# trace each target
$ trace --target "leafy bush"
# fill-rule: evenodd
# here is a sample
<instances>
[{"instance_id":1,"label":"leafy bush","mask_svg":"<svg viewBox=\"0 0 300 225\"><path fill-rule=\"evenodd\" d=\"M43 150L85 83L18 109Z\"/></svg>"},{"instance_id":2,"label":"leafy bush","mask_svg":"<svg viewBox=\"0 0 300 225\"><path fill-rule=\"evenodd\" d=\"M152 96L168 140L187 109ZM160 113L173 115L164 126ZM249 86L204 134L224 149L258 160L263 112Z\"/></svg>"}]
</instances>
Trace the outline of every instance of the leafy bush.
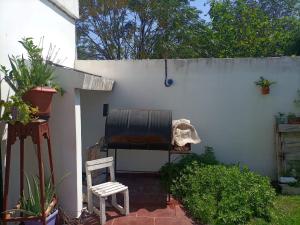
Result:
<instances>
[{"instance_id":1,"label":"leafy bush","mask_svg":"<svg viewBox=\"0 0 300 225\"><path fill-rule=\"evenodd\" d=\"M241 169L237 166L211 165L204 166L195 161L191 165L187 166L173 182L171 188L171 193L178 198L182 200L185 206L194 218L208 224L225 225L245 224L246 222L255 217L270 220L270 210L273 206L273 202L275 198L275 190L271 187L269 179L249 171L248 169Z\"/></svg>"},{"instance_id":2,"label":"leafy bush","mask_svg":"<svg viewBox=\"0 0 300 225\"><path fill-rule=\"evenodd\" d=\"M178 177L181 171L193 162L198 162L199 164L212 165L218 164L218 162L215 157L213 150L213 148L209 146L205 146L205 151L203 154L199 155L192 153L194 154L187 155L182 158L179 162L169 163L165 164L160 170L161 181L166 190L170 191L170 187L172 183L172 181Z\"/></svg>"},{"instance_id":3,"label":"leafy bush","mask_svg":"<svg viewBox=\"0 0 300 225\"><path fill-rule=\"evenodd\" d=\"M0 101L0 107L3 107L3 114L0 116L0 120L3 121L13 124L16 122L21 122L22 124L26 124L36 118L35 116L38 112L38 108L35 108L28 105L24 102L23 102L21 98L17 96L12 96L11 95L10 100L6 101L8 102Z\"/></svg>"}]
</instances>

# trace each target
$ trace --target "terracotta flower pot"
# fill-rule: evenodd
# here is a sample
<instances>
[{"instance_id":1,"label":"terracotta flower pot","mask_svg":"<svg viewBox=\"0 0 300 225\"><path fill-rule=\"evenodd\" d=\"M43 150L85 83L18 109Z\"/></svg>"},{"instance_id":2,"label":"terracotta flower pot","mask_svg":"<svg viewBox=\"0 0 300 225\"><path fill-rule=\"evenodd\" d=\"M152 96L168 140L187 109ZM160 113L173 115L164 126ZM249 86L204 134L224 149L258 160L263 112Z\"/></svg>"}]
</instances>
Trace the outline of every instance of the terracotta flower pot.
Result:
<instances>
[{"instance_id":1,"label":"terracotta flower pot","mask_svg":"<svg viewBox=\"0 0 300 225\"><path fill-rule=\"evenodd\" d=\"M294 118L288 118L288 124L300 124L300 117L296 117Z\"/></svg>"},{"instance_id":2,"label":"terracotta flower pot","mask_svg":"<svg viewBox=\"0 0 300 225\"><path fill-rule=\"evenodd\" d=\"M268 95L270 92L270 88L268 87L262 87L261 90L262 95Z\"/></svg>"},{"instance_id":3,"label":"terracotta flower pot","mask_svg":"<svg viewBox=\"0 0 300 225\"><path fill-rule=\"evenodd\" d=\"M51 106L52 96L57 92L54 88L44 87L36 87L26 92L22 97L23 101L29 104L34 107L37 107L39 112L38 113L37 115L40 117L45 118L49 118L51 110Z\"/></svg>"}]
</instances>

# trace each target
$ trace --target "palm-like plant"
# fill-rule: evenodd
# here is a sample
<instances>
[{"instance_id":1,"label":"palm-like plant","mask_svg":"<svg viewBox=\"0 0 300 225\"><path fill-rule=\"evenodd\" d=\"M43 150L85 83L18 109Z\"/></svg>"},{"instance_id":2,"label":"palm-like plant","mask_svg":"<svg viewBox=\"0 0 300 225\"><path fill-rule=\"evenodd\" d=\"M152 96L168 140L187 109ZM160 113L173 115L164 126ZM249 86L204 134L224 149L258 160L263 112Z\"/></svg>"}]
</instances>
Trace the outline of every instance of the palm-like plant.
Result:
<instances>
[{"instance_id":1,"label":"palm-like plant","mask_svg":"<svg viewBox=\"0 0 300 225\"><path fill-rule=\"evenodd\" d=\"M21 206L17 209L8 210L2 213L10 213L19 212L24 213L30 216L37 216L41 215L42 211L42 207L46 210L54 206L53 201L55 198L57 188L66 177L70 175L69 174L68 172L66 175L61 178L55 186L52 183L51 177L47 178L45 181L45 203L43 207L40 203L41 201L40 190L39 181L40 183L39 177L35 176L32 176L31 181L30 180L27 175L25 176L26 180L27 188L26 193L25 190L20 198L19 206Z\"/></svg>"},{"instance_id":2,"label":"palm-like plant","mask_svg":"<svg viewBox=\"0 0 300 225\"><path fill-rule=\"evenodd\" d=\"M259 80L255 81L255 83L256 85L261 87L263 88L267 88L276 83L276 82L268 80L261 76Z\"/></svg>"},{"instance_id":3,"label":"palm-like plant","mask_svg":"<svg viewBox=\"0 0 300 225\"><path fill-rule=\"evenodd\" d=\"M29 180L28 176L26 176L27 188L27 196L24 192L20 200L20 211L25 213L29 215L37 216L41 214L42 212L42 207L40 203L41 198L40 193L39 182L39 178L34 176L32 178L32 184ZM50 178L48 178L45 183L45 201L44 210L45 210L49 207L53 200L55 196L55 187L53 186Z\"/></svg>"}]
</instances>

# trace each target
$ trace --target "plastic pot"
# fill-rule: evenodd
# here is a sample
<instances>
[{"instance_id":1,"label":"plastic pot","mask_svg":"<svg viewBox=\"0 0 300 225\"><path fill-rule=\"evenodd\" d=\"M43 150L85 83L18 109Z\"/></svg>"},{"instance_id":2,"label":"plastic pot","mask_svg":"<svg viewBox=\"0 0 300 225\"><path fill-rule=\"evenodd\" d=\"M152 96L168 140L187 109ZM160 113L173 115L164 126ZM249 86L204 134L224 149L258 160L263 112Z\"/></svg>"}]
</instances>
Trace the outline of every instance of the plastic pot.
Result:
<instances>
[{"instance_id":1,"label":"plastic pot","mask_svg":"<svg viewBox=\"0 0 300 225\"><path fill-rule=\"evenodd\" d=\"M34 107L37 107L39 112L37 114L39 117L44 118L49 118L51 110L51 108L52 96L57 92L54 88L46 87L36 87L26 92L22 97L23 101L30 105Z\"/></svg>"},{"instance_id":2,"label":"plastic pot","mask_svg":"<svg viewBox=\"0 0 300 225\"><path fill-rule=\"evenodd\" d=\"M47 225L55 225L56 223L58 212L58 210L55 210L54 212L47 217L46 222ZM42 225L42 222L40 221L25 221L24 224L27 225Z\"/></svg>"}]
</instances>

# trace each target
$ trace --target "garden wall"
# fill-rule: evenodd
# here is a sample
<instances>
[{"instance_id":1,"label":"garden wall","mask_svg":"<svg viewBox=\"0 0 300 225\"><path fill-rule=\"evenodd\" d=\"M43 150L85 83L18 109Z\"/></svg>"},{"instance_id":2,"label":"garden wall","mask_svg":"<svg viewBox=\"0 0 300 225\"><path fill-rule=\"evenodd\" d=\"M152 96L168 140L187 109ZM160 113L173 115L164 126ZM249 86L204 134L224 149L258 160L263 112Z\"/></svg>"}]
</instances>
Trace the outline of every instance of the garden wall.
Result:
<instances>
[{"instance_id":1,"label":"garden wall","mask_svg":"<svg viewBox=\"0 0 300 225\"><path fill-rule=\"evenodd\" d=\"M169 77L174 79L174 84L168 88L164 86L164 60L103 61L76 61L75 68L114 79L117 83L112 93L81 92L82 136L83 151L89 146L94 144L104 133L105 118L102 117L102 104L109 103L111 108L134 108L167 109L173 110L173 119L188 118L196 128L202 140L201 144L192 146L192 150L197 153L202 153L206 144L214 147L217 158L224 163L241 163L260 173L274 177L275 173L274 132L274 115L278 112L299 112L299 108L295 107L293 102L297 95L297 90L300 86L300 57L283 57L281 58L254 58L232 59L206 59L168 60ZM118 168L124 170L136 170L157 171L167 160L167 152L153 152L119 151ZM261 95L260 90L253 82L261 76L277 82L271 89L270 95L265 96Z\"/></svg>"}]
</instances>

